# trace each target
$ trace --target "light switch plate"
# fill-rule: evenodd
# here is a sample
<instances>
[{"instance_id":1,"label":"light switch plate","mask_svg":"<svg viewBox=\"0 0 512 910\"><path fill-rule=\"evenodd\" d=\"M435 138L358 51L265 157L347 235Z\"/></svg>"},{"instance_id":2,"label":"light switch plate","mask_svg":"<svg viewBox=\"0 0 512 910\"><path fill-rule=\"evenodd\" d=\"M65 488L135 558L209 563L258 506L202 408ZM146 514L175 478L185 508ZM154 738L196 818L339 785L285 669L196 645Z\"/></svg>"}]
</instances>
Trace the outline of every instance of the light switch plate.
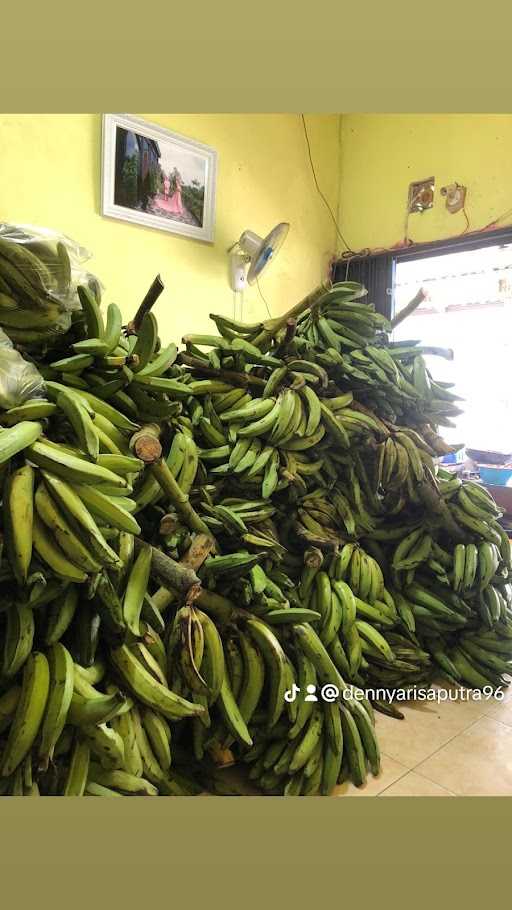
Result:
<instances>
[{"instance_id":1,"label":"light switch plate","mask_svg":"<svg viewBox=\"0 0 512 910\"><path fill-rule=\"evenodd\" d=\"M467 190L466 187L457 183L454 183L441 188L441 193L445 198L446 209L452 214L458 212L464 208Z\"/></svg>"}]
</instances>

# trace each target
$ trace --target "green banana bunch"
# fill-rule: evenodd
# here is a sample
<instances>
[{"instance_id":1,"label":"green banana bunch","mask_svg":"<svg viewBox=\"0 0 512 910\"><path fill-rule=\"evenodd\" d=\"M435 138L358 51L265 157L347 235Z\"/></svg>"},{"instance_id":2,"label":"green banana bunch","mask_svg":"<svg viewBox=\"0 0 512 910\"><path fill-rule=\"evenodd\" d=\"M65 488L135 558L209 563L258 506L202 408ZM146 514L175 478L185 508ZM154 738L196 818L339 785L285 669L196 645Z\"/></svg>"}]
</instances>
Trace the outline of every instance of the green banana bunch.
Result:
<instances>
[{"instance_id":1,"label":"green banana bunch","mask_svg":"<svg viewBox=\"0 0 512 910\"><path fill-rule=\"evenodd\" d=\"M354 282L317 290L282 318L246 325L221 314L213 318L218 334L186 334L183 351L160 342L157 321L147 301L124 333L120 308L110 303L104 317L95 290L84 285L77 290L81 309L52 354L38 354L48 399L29 400L0 413L0 467L4 545L0 570L6 592L2 623L0 729L5 743L1 765L6 792L51 795L191 795L209 784L215 764L240 763L259 792L288 795L327 794L350 778L358 787L381 767L372 708L359 688L413 689L429 685L436 671L460 685L500 687L509 673L512 654L512 549L495 503L482 486L454 478L433 460L448 449L436 432L458 415L457 396L427 370L423 355L443 352L388 340L389 325ZM29 257L0 246L0 323L19 344L47 339L67 283L66 249L29 248ZM139 457L138 440L148 434L162 458L152 467ZM344 698L325 701L321 691L335 685ZM379 698L375 708L397 714L394 706ZM319 701L305 701L312 690Z\"/></svg>"}]
</instances>

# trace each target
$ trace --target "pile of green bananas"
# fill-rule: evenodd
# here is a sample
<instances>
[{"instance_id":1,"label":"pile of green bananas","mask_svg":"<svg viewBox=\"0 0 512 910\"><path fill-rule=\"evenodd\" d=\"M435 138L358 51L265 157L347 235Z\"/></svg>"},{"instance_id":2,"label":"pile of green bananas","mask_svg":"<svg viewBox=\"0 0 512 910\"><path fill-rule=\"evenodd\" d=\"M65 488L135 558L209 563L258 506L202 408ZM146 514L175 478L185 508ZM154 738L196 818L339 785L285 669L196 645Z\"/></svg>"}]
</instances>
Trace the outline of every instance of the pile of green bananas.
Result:
<instances>
[{"instance_id":1,"label":"pile of green bananas","mask_svg":"<svg viewBox=\"0 0 512 910\"><path fill-rule=\"evenodd\" d=\"M2 503L2 555L0 567L0 793L7 795L193 795L204 790L299 795L327 794L348 778L360 786L381 767L373 709L401 717L389 694L401 688L411 694L442 674L451 684L494 690L504 684L512 662L512 553L494 501L479 484L462 482L437 465L437 456L450 451L437 432L458 411L450 388L432 379L416 342L397 345L389 341L389 325L365 299L361 286L349 282L317 290L281 318L251 325L212 315L218 335L186 335L180 352L174 343L162 347L150 305L124 328L120 308L110 303L105 320L92 289L79 287L80 312L50 351L37 359L48 396L0 413L0 476ZM230 791L219 770L236 763L247 771L242 784Z\"/></svg>"},{"instance_id":2,"label":"pile of green bananas","mask_svg":"<svg viewBox=\"0 0 512 910\"><path fill-rule=\"evenodd\" d=\"M22 228L14 225L2 225L6 230L0 234L0 326L10 337L13 342L29 348L52 347L58 334L68 329L73 318L81 318L81 313L74 312L76 294L72 281L72 266L66 243L59 239L55 244L43 239L39 239ZM100 286L94 276L88 274L89 290L99 301L101 297Z\"/></svg>"}]
</instances>

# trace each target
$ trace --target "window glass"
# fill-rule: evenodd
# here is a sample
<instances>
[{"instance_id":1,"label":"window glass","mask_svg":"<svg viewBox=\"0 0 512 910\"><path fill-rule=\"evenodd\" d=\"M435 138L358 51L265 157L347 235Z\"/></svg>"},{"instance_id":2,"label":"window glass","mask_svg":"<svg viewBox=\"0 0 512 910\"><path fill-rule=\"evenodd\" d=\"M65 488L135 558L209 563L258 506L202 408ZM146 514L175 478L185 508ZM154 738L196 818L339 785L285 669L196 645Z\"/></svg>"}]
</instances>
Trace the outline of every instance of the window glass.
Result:
<instances>
[{"instance_id":1,"label":"window glass","mask_svg":"<svg viewBox=\"0 0 512 910\"><path fill-rule=\"evenodd\" d=\"M420 287L425 287L429 296L415 313L398 325L394 333L394 340L418 339L425 345L454 349L453 362L431 356L426 358L428 368L436 379L457 384L453 390L465 398L461 405L465 413L454 420L456 428L440 427L442 434L449 442L463 442L471 448L512 452L512 396L509 391L511 379L512 287L512 245L503 245L398 263L396 267L394 295L395 313L401 310L415 295Z\"/></svg>"}]
</instances>

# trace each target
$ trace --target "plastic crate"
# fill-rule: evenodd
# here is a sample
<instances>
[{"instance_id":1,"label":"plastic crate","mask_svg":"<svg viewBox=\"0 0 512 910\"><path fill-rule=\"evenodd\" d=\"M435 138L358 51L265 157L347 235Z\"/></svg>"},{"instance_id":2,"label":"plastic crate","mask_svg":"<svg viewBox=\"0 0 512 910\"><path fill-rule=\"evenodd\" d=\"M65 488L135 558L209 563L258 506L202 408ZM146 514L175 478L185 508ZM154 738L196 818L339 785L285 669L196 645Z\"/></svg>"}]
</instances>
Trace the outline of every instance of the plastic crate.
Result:
<instances>
[{"instance_id":1,"label":"plastic crate","mask_svg":"<svg viewBox=\"0 0 512 910\"><path fill-rule=\"evenodd\" d=\"M462 464L465 459L465 450L466 449L462 448L454 453L450 453L443 456L440 460L442 464L450 465L451 464Z\"/></svg>"},{"instance_id":2,"label":"plastic crate","mask_svg":"<svg viewBox=\"0 0 512 910\"><path fill-rule=\"evenodd\" d=\"M512 487L512 466L506 467L497 467L490 465L479 465L479 471L481 480L484 484L494 486Z\"/></svg>"}]
</instances>

